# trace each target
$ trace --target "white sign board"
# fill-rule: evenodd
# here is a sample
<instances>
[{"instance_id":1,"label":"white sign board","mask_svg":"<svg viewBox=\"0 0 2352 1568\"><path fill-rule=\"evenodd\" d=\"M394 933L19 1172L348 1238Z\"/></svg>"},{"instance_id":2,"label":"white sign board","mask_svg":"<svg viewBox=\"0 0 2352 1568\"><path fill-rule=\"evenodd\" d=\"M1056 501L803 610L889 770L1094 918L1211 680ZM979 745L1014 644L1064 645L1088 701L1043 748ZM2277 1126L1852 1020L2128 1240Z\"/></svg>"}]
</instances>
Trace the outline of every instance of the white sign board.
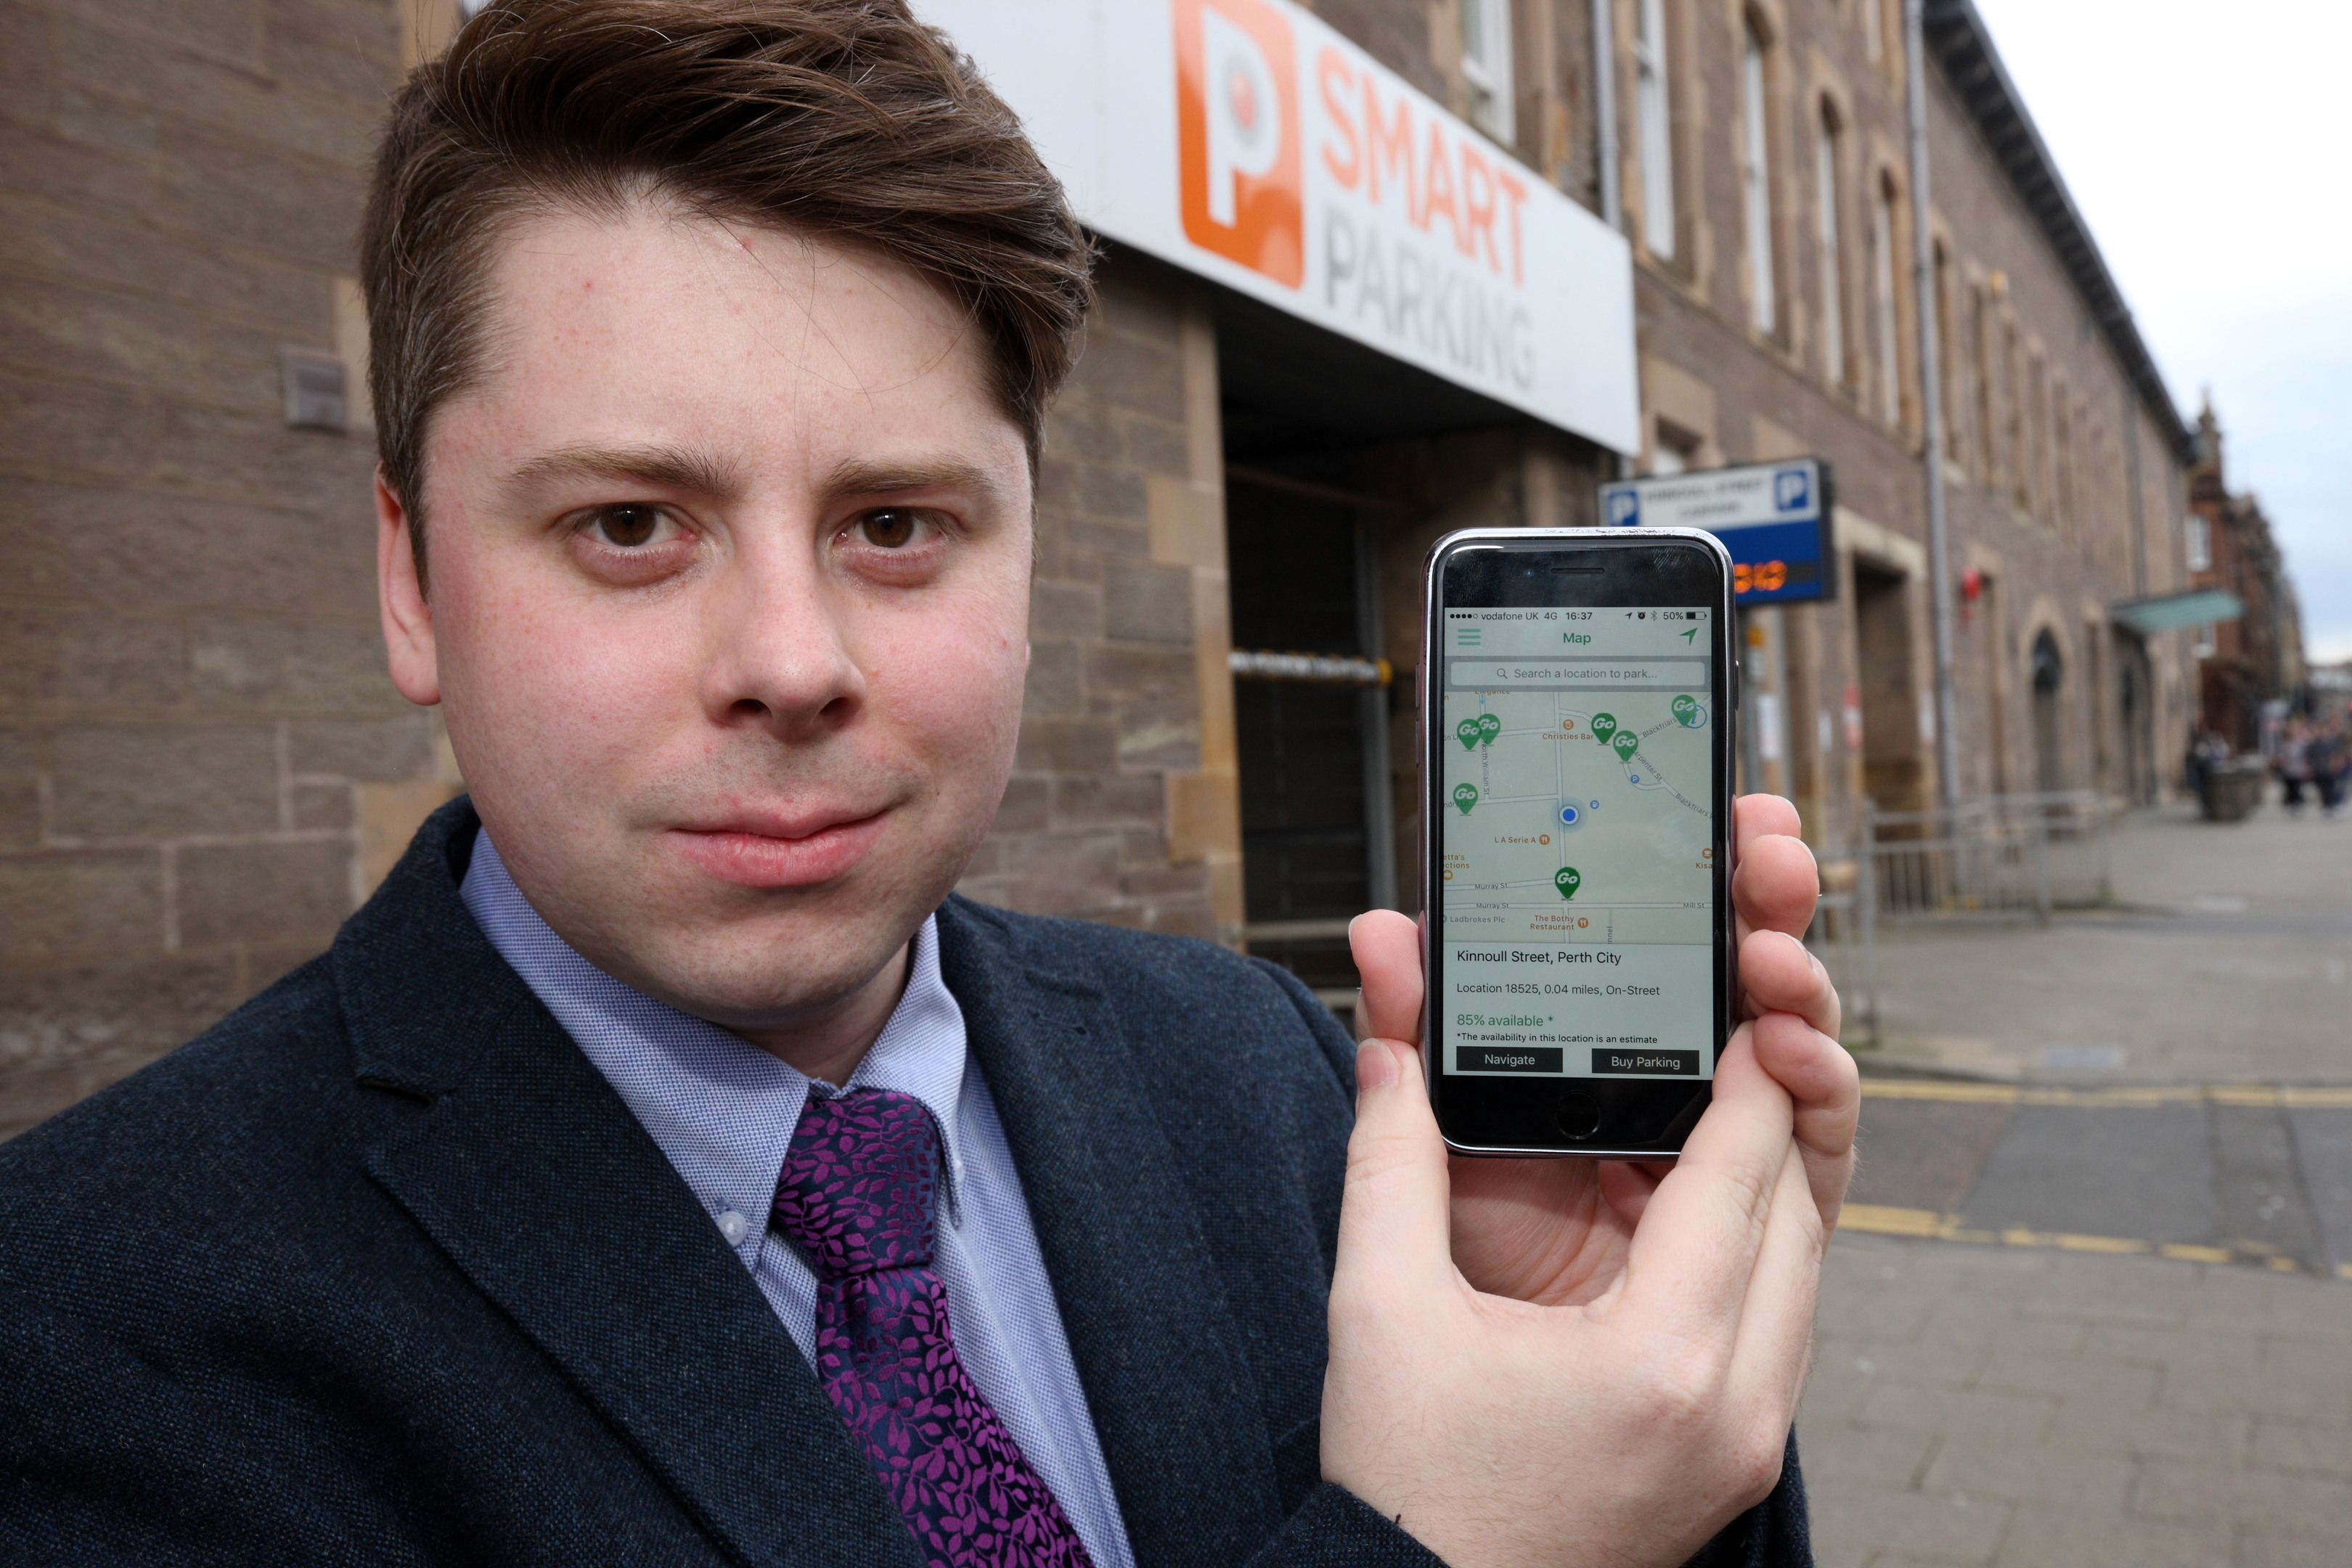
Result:
<instances>
[{"instance_id":1,"label":"white sign board","mask_svg":"<svg viewBox=\"0 0 2352 1568\"><path fill-rule=\"evenodd\" d=\"M1623 237L1289 0L915 0L917 14L948 32L1015 110L1091 228L1621 452L1640 447L1630 250Z\"/></svg>"},{"instance_id":2,"label":"white sign board","mask_svg":"<svg viewBox=\"0 0 2352 1568\"><path fill-rule=\"evenodd\" d=\"M1735 598L1739 605L1833 597L1835 580L1826 520L1833 514L1832 476L1828 465L1811 458L1777 462L1616 482L1601 487L1600 500L1604 523L1614 526L1703 529L1717 535L1735 562Z\"/></svg>"}]
</instances>

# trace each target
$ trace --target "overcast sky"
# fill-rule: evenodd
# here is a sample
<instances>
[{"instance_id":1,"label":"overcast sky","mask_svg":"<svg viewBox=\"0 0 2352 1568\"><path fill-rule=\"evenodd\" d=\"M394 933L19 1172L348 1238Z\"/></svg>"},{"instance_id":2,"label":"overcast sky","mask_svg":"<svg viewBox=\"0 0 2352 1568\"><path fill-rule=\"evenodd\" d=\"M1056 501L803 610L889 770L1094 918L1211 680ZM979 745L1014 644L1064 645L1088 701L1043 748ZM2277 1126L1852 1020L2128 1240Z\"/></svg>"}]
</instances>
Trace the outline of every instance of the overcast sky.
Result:
<instances>
[{"instance_id":1,"label":"overcast sky","mask_svg":"<svg viewBox=\"0 0 2352 1568\"><path fill-rule=\"evenodd\" d=\"M1998 48L2135 313L2184 417L2191 421L2209 385L2223 431L2228 486L2259 493L2301 594L2306 640L2314 658L2352 658L2352 89L2343 67L2352 57L2352 2L2321 0L1976 0Z\"/></svg>"}]
</instances>

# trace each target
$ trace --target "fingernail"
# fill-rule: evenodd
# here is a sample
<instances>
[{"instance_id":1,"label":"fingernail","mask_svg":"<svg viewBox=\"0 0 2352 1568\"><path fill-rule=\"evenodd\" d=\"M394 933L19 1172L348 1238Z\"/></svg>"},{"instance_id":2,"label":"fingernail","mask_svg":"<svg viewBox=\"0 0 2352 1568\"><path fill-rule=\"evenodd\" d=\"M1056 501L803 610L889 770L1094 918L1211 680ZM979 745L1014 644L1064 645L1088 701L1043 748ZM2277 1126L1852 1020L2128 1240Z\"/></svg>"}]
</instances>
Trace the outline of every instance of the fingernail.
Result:
<instances>
[{"instance_id":1,"label":"fingernail","mask_svg":"<svg viewBox=\"0 0 2352 1568\"><path fill-rule=\"evenodd\" d=\"M1367 1040L1360 1046L1356 1064L1359 1092L1386 1088L1393 1084L1398 1078L1398 1066L1393 1053L1380 1040Z\"/></svg>"}]
</instances>

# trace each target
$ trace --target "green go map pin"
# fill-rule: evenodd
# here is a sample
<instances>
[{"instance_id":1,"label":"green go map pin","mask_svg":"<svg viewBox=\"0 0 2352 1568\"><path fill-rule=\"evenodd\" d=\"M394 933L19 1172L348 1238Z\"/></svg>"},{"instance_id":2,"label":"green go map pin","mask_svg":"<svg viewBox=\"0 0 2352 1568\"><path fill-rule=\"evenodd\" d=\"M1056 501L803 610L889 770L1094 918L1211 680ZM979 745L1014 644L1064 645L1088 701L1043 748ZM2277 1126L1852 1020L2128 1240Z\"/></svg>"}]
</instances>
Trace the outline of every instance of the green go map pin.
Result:
<instances>
[{"instance_id":1,"label":"green go map pin","mask_svg":"<svg viewBox=\"0 0 2352 1568\"><path fill-rule=\"evenodd\" d=\"M1465 782L1456 785L1453 799L1464 815L1468 815L1477 801L1479 792L1474 784Z\"/></svg>"},{"instance_id":2,"label":"green go map pin","mask_svg":"<svg viewBox=\"0 0 2352 1568\"><path fill-rule=\"evenodd\" d=\"M1502 727L1502 721L1497 714L1487 712L1480 715L1475 721L1482 742L1490 747Z\"/></svg>"},{"instance_id":3,"label":"green go map pin","mask_svg":"<svg viewBox=\"0 0 2352 1568\"><path fill-rule=\"evenodd\" d=\"M1456 728L1456 734L1466 750L1475 749L1481 737L1479 719L1471 716L1460 721Z\"/></svg>"},{"instance_id":4,"label":"green go map pin","mask_svg":"<svg viewBox=\"0 0 2352 1568\"><path fill-rule=\"evenodd\" d=\"M1572 899L1580 885L1580 874L1575 868L1562 868L1555 875L1555 884L1563 899Z\"/></svg>"},{"instance_id":5,"label":"green go map pin","mask_svg":"<svg viewBox=\"0 0 2352 1568\"><path fill-rule=\"evenodd\" d=\"M1697 710L1696 700L1688 694L1681 694L1675 697L1669 707L1675 719L1685 727L1690 727L1695 721Z\"/></svg>"},{"instance_id":6,"label":"green go map pin","mask_svg":"<svg viewBox=\"0 0 2352 1568\"><path fill-rule=\"evenodd\" d=\"M1611 744L1622 761L1629 761L1639 748L1641 737L1630 731L1618 731L1612 737Z\"/></svg>"},{"instance_id":7,"label":"green go map pin","mask_svg":"<svg viewBox=\"0 0 2352 1568\"><path fill-rule=\"evenodd\" d=\"M1604 712L1594 714L1590 724L1597 740L1605 744L1609 743L1612 736L1618 729L1618 723L1613 715Z\"/></svg>"}]
</instances>

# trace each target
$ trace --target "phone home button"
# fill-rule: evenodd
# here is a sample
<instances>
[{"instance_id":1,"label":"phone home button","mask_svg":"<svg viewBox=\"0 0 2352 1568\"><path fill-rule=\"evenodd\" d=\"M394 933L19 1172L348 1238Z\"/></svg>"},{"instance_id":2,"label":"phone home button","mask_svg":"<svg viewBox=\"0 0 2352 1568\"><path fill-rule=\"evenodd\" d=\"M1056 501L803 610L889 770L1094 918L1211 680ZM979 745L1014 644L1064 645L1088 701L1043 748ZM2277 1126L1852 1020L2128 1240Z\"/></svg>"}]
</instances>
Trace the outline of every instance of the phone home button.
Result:
<instances>
[{"instance_id":1,"label":"phone home button","mask_svg":"<svg viewBox=\"0 0 2352 1568\"><path fill-rule=\"evenodd\" d=\"M1598 1131L1601 1120L1601 1107L1592 1095L1579 1091L1572 1091L1562 1096L1555 1105L1553 1115L1556 1127L1562 1135L1572 1142L1580 1142L1590 1138Z\"/></svg>"}]
</instances>

